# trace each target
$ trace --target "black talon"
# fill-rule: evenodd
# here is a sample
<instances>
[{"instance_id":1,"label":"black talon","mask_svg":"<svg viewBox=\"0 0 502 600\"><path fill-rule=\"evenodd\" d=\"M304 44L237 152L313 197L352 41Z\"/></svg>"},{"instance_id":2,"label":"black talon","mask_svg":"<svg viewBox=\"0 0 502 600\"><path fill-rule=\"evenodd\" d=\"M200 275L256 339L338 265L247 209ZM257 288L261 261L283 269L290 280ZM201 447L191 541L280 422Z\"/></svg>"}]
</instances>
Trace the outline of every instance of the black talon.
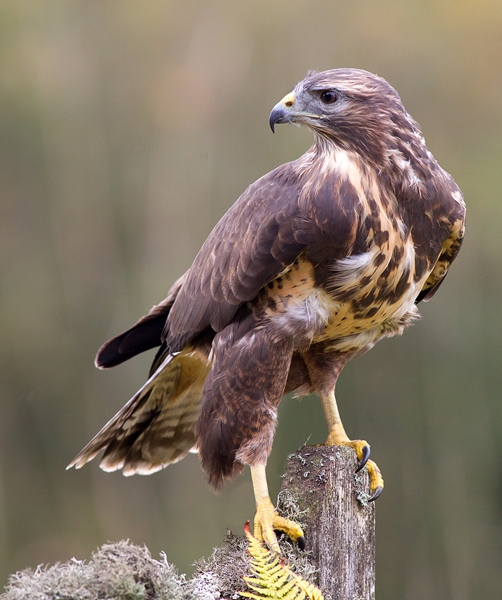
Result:
<instances>
[{"instance_id":1,"label":"black talon","mask_svg":"<svg viewBox=\"0 0 502 600\"><path fill-rule=\"evenodd\" d=\"M296 541L300 550L305 550L306 546L306 540L304 536L300 536ZM287 535L284 531L280 530L275 530L274 528L274 532L275 534L277 539L280 540L283 536Z\"/></svg>"},{"instance_id":2,"label":"black talon","mask_svg":"<svg viewBox=\"0 0 502 600\"><path fill-rule=\"evenodd\" d=\"M368 502L372 502L376 500L381 494L383 489L380 485L376 489L374 494L368 500Z\"/></svg>"},{"instance_id":3,"label":"black talon","mask_svg":"<svg viewBox=\"0 0 502 600\"><path fill-rule=\"evenodd\" d=\"M370 456L370 447L371 446L367 445L362 447L362 452L363 456L356 470L357 474L366 464Z\"/></svg>"}]
</instances>

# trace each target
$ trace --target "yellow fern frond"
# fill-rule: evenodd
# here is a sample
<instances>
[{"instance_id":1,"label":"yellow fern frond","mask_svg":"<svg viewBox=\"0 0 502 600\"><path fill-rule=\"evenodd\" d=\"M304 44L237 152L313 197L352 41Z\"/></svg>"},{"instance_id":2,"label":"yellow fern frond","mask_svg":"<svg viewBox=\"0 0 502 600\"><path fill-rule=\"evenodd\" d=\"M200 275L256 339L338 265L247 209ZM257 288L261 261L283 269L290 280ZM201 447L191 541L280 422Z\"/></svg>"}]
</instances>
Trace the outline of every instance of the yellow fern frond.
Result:
<instances>
[{"instance_id":1,"label":"yellow fern frond","mask_svg":"<svg viewBox=\"0 0 502 600\"><path fill-rule=\"evenodd\" d=\"M258 540L251 534L248 521L244 529L249 544L248 551L251 557L250 565L252 576L243 578L249 588L250 592L240 592L241 596L255 600L324 600L321 591L314 585L292 572L288 566L282 562L276 554L271 552Z\"/></svg>"},{"instance_id":2,"label":"yellow fern frond","mask_svg":"<svg viewBox=\"0 0 502 600\"><path fill-rule=\"evenodd\" d=\"M297 585L307 597L311 600L324 600L321 590L314 585L308 582L292 572L288 568L288 570L294 579Z\"/></svg>"}]
</instances>

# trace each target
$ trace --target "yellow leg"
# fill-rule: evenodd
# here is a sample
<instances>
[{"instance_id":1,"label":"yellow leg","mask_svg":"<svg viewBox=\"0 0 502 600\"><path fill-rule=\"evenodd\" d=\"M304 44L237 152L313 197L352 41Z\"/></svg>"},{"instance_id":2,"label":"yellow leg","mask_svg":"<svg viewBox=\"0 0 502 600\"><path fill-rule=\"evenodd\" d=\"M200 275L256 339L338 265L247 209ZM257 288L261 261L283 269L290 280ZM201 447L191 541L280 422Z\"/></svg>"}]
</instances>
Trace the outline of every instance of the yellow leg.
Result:
<instances>
[{"instance_id":1,"label":"yellow leg","mask_svg":"<svg viewBox=\"0 0 502 600\"><path fill-rule=\"evenodd\" d=\"M302 529L293 521L279 516L270 499L268 490L268 486L266 476L265 465L259 464L250 467L256 504L256 512L254 520L254 536L266 543L270 550L280 553L280 550L274 530L278 530L285 533L303 549L305 546L305 541Z\"/></svg>"},{"instance_id":2,"label":"yellow leg","mask_svg":"<svg viewBox=\"0 0 502 600\"><path fill-rule=\"evenodd\" d=\"M370 453L370 445L364 440L350 440L347 435L343 426L339 413L334 392L333 391L326 395L322 395L321 398L325 416L329 430L329 435L324 445L343 446L347 446L354 449L360 464L357 471L366 466L370 477L370 489L373 493L370 501L375 500L380 494L384 486L384 482L380 471L377 465L372 460L368 460Z\"/></svg>"}]
</instances>

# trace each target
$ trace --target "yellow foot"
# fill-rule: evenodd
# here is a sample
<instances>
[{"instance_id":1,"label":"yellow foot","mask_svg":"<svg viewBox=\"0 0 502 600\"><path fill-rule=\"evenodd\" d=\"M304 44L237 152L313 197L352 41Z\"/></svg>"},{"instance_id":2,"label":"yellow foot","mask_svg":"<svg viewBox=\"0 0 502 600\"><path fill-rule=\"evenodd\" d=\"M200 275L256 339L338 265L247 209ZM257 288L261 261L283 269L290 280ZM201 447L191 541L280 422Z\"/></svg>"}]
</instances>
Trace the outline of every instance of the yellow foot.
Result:
<instances>
[{"instance_id":1,"label":"yellow foot","mask_svg":"<svg viewBox=\"0 0 502 600\"><path fill-rule=\"evenodd\" d=\"M280 553L280 550L274 530L282 531L298 544L302 551L305 547L305 540L303 532L299 525L293 521L279 516L272 503L269 497L264 497L258 501L257 508L254 520L254 536L258 539L265 542L270 550Z\"/></svg>"},{"instance_id":2,"label":"yellow foot","mask_svg":"<svg viewBox=\"0 0 502 600\"><path fill-rule=\"evenodd\" d=\"M370 445L364 440L348 440L340 439L337 431L336 434L331 433L324 445L348 446L354 449L359 462L356 473L366 466L369 475L370 483L370 489L372 495L367 502L371 502L377 499L380 495L384 487L384 481L378 467L374 461L369 460L370 452Z\"/></svg>"}]
</instances>

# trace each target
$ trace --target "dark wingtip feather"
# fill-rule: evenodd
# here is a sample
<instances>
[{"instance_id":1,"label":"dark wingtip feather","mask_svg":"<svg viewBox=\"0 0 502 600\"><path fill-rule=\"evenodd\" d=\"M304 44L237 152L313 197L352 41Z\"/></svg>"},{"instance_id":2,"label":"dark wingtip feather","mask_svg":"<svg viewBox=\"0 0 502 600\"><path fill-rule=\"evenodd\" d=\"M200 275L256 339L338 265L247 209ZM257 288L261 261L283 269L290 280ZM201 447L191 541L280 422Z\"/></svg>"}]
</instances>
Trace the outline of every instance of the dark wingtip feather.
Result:
<instances>
[{"instance_id":1,"label":"dark wingtip feather","mask_svg":"<svg viewBox=\"0 0 502 600\"><path fill-rule=\"evenodd\" d=\"M161 335L165 324L166 318L166 314L162 314L155 317L137 324L130 329L104 343L99 350L96 356L95 363L96 367L103 369L111 368L147 350L161 345Z\"/></svg>"}]
</instances>

